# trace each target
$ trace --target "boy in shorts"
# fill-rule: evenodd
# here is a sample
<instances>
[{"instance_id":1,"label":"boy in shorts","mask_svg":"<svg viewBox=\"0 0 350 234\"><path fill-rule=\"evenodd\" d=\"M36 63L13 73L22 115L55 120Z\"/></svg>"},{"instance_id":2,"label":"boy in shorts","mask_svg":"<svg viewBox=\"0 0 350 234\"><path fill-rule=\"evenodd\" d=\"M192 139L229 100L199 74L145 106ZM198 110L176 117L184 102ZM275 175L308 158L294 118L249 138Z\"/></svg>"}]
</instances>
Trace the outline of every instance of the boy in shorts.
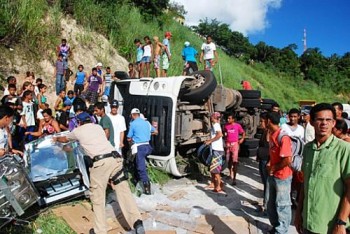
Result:
<instances>
[{"instance_id":1,"label":"boy in shorts","mask_svg":"<svg viewBox=\"0 0 350 234\"><path fill-rule=\"evenodd\" d=\"M231 180L232 180L232 185L236 185L236 178L238 159L239 146L244 140L245 136L245 132L240 124L235 122L235 118L233 114L229 115L227 119L228 123L225 125L224 130L225 141L226 151L226 161L228 162L228 166ZM242 135L241 139L239 139L239 135Z\"/></svg>"}]
</instances>

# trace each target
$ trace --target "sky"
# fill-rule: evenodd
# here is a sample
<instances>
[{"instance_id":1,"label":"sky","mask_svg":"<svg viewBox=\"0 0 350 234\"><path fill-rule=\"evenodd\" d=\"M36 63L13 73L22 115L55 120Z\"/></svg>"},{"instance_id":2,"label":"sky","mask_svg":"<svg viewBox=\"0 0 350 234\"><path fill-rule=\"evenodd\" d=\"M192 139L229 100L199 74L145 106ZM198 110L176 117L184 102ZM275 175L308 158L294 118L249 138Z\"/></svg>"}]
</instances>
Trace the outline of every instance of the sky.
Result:
<instances>
[{"instance_id":1,"label":"sky","mask_svg":"<svg viewBox=\"0 0 350 234\"><path fill-rule=\"evenodd\" d=\"M187 25L197 25L200 19L205 19L206 17L210 20L215 18L219 21L230 25L231 30L240 32L247 36L251 43L255 44L261 41L278 48L282 48L291 44L296 44L298 48L296 51L299 55L303 53L303 33L305 27L307 35L307 48L319 48L324 56L329 56L335 53L341 56L350 51L350 0L174 0L184 5L185 9L188 13L185 16Z\"/></svg>"}]
</instances>

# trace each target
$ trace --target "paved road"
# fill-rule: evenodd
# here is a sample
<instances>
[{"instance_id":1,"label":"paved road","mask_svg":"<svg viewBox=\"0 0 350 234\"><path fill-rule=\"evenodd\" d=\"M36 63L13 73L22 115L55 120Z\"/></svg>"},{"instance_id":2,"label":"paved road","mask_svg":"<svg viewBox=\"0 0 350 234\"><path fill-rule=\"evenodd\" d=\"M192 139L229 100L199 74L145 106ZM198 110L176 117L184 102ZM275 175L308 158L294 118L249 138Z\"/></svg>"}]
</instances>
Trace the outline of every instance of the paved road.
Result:
<instances>
[{"instance_id":1,"label":"paved road","mask_svg":"<svg viewBox=\"0 0 350 234\"><path fill-rule=\"evenodd\" d=\"M212 233L219 234L242 233L266 233L270 228L268 218L261 212L257 211L258 205L262 203L262 187L256 162L251 159L245 158L241 160L239 167L239 173L237 177L237 185L233 186L226 184L225 190L228 195L216 194L204 189L209 177L203 177L201 181L184 178L170 181L161 188L154 186L154 194L149 196L144 195L136 198L138 204L144 216L144 223L147 230L164 230L156 233L175 233L179 234L200 233L207 234ZM293 234L296 233L295 228L291 225L289 233Z\"/></svg>"}]
</instances>

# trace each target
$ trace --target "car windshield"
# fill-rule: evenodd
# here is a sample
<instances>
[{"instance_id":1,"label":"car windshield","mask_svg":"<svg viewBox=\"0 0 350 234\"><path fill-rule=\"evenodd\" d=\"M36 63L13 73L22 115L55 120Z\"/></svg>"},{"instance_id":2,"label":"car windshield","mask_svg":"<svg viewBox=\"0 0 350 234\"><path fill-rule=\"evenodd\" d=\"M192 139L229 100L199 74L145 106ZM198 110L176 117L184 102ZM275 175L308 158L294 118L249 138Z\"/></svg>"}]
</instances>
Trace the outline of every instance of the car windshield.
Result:
<instances>
[{"instance_id":1,"label":"car windshield","mask_svg":"<svg viewBox=\"0 0 350 234\"><path fill-rule=\"evenodd\" d=\"M77 142L70 142L66 144L52 143L52 137L46 137L26 144L26 149L25 153L26 155L29 173L29 176L33 182L36 182L49 179L53 177L70 173L77 168L77 157L82 155L79 147Z\"/></svg>"}]
</instances>

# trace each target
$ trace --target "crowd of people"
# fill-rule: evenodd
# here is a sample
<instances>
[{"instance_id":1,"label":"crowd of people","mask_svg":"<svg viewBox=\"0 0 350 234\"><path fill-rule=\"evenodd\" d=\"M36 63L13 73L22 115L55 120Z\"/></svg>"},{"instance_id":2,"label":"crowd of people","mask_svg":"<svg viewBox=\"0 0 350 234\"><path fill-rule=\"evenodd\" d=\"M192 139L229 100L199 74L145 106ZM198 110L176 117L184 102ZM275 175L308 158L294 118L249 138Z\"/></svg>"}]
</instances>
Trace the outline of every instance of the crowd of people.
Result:
<instances>
[{"instance_id":1,"label":"crowd of people","mask_svg":"<svg viewBox=\"0 0 350 234\"><path fill-rule=\"evenodd\" d=\"M89 75L80 64L74 77L74 89L66 90L66 74L70 49L65 38L57 48L57 57L54 74L56 79L55 90L57 97L54 104L51 108L47 100L47 87L40 78L35 79L34 73L30 71L26 72L26 77L20 87L15 76L9 76L0 107L0 156L10 153L23 154L24 145L36 139L68 130L67 135L52 138L56 141L63 142L76 139L91 159L90 177L91 183L91 200L93 204L95 221L94 229L95 233L106 233L104 206L105 189L109 182L115 191L124 215L130 226L136 229L136 233L144 233L141 217L122 173L122 149L126 138L128 142L134 143L131 149L136 156L135 163L138 179L142 183L145 194L151 194L150 180L147 173L145 160L152 151L149 141L152 135L157 134L157 129L145 119L139 109L133 108L130 114L131 120L128 133L124 117L118 112L119 104L118 100L112 100L110 91L112 81L117 78L108 66L104 71L102 63L97 63ZM300 110L296 108L289 109L288 116L284 118L276 102L269 112L262 113L260 117L262 134L260 139L257 158L261 177L264 188L264 208L273 228L270 233L287 233L292 217L291 207L296 206L295 225L299 233L344 233L350 212L350 143L349 131L350 125L341 103L328 104L324 103L317 104L311 109ZM232 185L236 186L236 179L239 149L245 138L245 132L233 114L228 115L225 127L221 127L221 114L215 111L211 116L212 127L211 138L204 143L212 149L210 166L211 182L206 188L218 193L224 193L224 185L221 176L223 161L227 162ZM137 49L136 63L129 64L129 78L149 77L152 62L156 76L167 77L171 59L170 42L172 35L169 31L161 43L156 35L151 40L149 36L144 36L144 44L138 39L133 40ZM206 70L211 70L219 60L216 47L209 35L202 46L199 60ZM181 54L185 63L183 72L184 76L199 69L196 60L198 53L187 40ZM292 137L298 137L306 143L304 148L302 170L294 172L290 166L293 159L293 146ZM253 89L248 81L241 81L242 87L248 90ZM289 137L281 136L282 132Z\"/></svg>"},{"instance_id":2,"label":"crowd of people","mask_svg":"<svg viewBox=\"0 0 350 234\"><path fill-rule=\"evenodd\" d=\"M263 133L260 139L258 153L259 169L264 188L264 209L273 227L270 233L287 233L292 219L292 208L296 209L294 223L298 233L346 233L350 211L350 191L349 187L350 165L350 146L348 136L350 126L347 119L347 114L343 112L343 105L337 102L332 104L322 103L316 105L309 109L300 110L295 108L290 109L286 118L281 115L278 104L273 105L271 112L263 113L260 119ZM290 166L293 160L293 141L296 137L304 141L303 159L300 171L295 171ZM288 137L280 137L285 135Z\"/></svg>"}]
</instances>

